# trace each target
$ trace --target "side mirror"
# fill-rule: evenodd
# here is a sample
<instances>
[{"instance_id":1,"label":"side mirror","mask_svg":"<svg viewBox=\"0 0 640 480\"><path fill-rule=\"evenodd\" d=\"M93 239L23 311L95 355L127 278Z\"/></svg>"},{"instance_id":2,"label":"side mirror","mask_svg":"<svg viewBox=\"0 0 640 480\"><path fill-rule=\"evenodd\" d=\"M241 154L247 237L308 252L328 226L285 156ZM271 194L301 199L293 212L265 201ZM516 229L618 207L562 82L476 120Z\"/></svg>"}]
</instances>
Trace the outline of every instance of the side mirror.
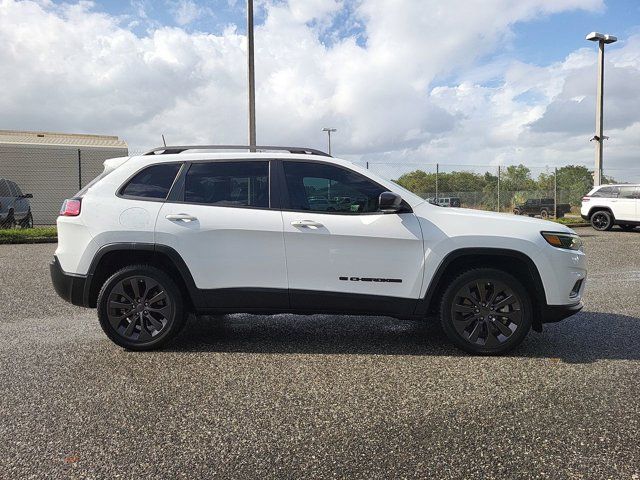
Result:
<instances>
[{"instance_id":1,"label":"side mirror","mask_svg":"<svg viewBox=\"0 0 640 480\"><path fill-rule=\"evenodd\" d=\"M28 194L24 194L19 197L20 198L28 199L32 199L33 198L33 194L29 193Z\"/></svg>"},{"instance_id":2,"label":"side mirror","mask_svg":"<svg viewBox=\"0 0 640 480\"><path fill-rule=\"evenodd\" d=\"M401 208L402 200L401 196L393 192L387 191L380 194L379 199L379 210L384 213L393 213L398 212Z\"/></svg>"}]
</instances>

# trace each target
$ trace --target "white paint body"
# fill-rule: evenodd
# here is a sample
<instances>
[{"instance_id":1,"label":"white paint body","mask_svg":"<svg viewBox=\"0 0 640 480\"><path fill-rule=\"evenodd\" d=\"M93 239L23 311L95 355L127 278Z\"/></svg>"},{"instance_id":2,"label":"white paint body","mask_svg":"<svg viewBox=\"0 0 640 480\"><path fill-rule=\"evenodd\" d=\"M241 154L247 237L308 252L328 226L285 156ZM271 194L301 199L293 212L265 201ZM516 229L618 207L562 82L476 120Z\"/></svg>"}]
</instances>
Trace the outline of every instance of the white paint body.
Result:
<instances>
[{"instance_id":1,"label":"white paint body","mask_svg":"<svg viewBox=\"0 0 640 480\"><path fill-rule=\"evenodd\" d=\"M308 155L261 153L185 153L177 155L147 156L111 160L105 163L110 173L90 187L83 198L81 214L76 217L58 217L59 244L56 254L65 273L86 274L98 248L111 243L134 242L167 245L180 254L190 270L197 287L204 289L244 287L291 289L369 294L413 299L424 297L440 264L449 253L462 248L498 248L522 252L534 262L540 274L549 306L574 304L581 299L568 296L576 281L586 277L585 253L552 247L542 238L541 231L574 233L568 227L532 218L457 208L443 208L428 203L416 195L349 162L331 158L318 157L318 161L341 165L362 174L401 196L413 208L413 213L350 215L212 206L119 198L116 193L129 178L146 165L154 163L216 159L309 159ZM341 281L340 276L402 279L402 283ZM187 222L166 219L167 215L187 214L196 220Z\"/></svg>"},{"instance_id":2,"label":"white paint body","mask_svg":"<svg viewBox=\"0 0 640 480\"><path fill-rule=\"evenodd\" d=\"M581 215L587 219L595 209L607 209L611 211L616 221L621 221L640 222L640 185L622 184L618 185L602 185L594 188L584 197L581 206ZM623 187L626 189L635 188L635 198L624 198L620 196L612 196L602 197L592 196L594 193L603 188L619 188Z\"/></svg>"}]
</instances>

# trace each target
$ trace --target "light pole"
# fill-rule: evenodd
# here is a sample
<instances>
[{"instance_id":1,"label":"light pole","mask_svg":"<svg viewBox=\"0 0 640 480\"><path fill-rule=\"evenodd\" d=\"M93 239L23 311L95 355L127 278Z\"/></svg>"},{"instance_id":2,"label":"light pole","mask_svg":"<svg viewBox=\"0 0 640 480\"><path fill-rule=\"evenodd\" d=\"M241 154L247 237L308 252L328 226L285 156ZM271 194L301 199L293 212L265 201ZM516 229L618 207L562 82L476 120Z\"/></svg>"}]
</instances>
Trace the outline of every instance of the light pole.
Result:
<instances>
[{"instance_id":1,"label":"light pole","mask_svg":"<svg viewBox=\"0 0 640 480\"><path fill-rule=\"evenodd\" d=\"M254 33L253 10L253 0L247 0L247 28L248 50L248 134L250 151L256 151L256 131L255 108L255 82L254 59Z\"/></svg>"},{"instance_id":2,"label":"light pole","mask_svg":"<svg viewBox=\"0 0 640 480\"><path fill-rule=\"evenodd\" d=\"M607 34L603 34L596 32L592 32L586 36L587 40L599 42L597 85L596 106L596 124L594 137L590 140L596 140L594 183L594 187L602 184L603 172L602 164L603 158L603 142L605 138L603 134L603 98L604 76L604 45L613 43L617 41L617 37Z\"/></svg>"},{"instance_id":3,"label":"light pole","mask_svg":"<svg viewBox=\"0 0 640 480\"><path fill-rule=\"evenodd\" d=\"M328 133L328 153L331 157L331 133L337 131L337 129L333 128L326 127L321 130Z\"/></svg>"}]
</instances>

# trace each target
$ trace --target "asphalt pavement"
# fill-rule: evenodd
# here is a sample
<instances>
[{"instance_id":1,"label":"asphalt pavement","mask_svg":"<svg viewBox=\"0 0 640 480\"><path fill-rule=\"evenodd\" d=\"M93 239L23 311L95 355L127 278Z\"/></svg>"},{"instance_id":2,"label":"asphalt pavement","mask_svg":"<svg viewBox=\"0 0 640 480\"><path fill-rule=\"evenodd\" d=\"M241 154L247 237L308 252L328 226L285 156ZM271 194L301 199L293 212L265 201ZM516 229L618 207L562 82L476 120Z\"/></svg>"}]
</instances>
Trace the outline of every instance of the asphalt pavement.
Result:
<instances>
[{"instance_id":1,"label":"asphalt pavement","mask_svg":"<svg viewBox=\"0 0 640 480\"><path fill-rule=\"evenodd\" d=\"M0 245L0 479L83 478L537 478L640 479L640 230L628 233L617 230L603 233L580 227L590 259L585 311L558 324L546 325L542 334L531 332L521 347L505 358L473 357L453 349L434 325L384 318L280 315L271 317L242 315L192 318L179 339L162 352L129 353L112 344L100 330L94 311L73 307L57 297L51 286L47 267L56 245Z\"/></svg>"}]
</instances>

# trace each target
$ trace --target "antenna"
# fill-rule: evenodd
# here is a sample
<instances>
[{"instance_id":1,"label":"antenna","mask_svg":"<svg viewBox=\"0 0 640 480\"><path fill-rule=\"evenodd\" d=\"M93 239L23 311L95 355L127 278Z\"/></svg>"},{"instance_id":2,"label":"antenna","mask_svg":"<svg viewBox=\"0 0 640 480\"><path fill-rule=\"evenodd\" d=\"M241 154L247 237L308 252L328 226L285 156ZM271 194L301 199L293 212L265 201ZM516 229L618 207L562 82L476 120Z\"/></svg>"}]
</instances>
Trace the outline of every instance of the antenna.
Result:
<instances>
[{"instance_id":1,"label":"antenna","mask_svg":"<svg viewBox=\"0 0 640 480\"><path fill-rule=\"evenodd\" d=\"M165 138L163 133L162 136L163 144L166 148L166 143Z\"/></svg>"}]
</instances>

